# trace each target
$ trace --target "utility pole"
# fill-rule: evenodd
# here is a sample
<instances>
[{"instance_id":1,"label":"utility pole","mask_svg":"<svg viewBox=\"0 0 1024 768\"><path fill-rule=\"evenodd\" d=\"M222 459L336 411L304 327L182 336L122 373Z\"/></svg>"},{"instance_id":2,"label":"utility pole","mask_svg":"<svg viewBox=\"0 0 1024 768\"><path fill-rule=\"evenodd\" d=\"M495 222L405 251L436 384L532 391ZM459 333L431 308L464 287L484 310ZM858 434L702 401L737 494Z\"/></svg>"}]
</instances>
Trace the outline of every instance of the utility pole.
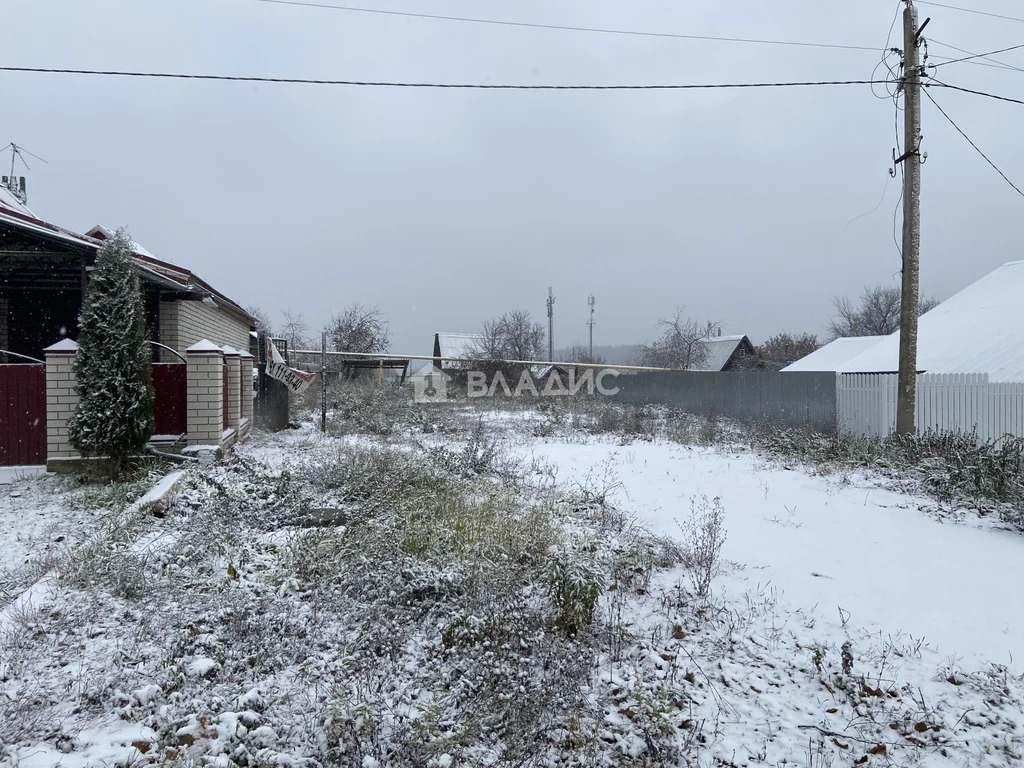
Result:
<instances>
[{"instance_id":1,"label":"utility pole","mask_svg":"<svg viewBox=\"0 0 1024 768\"><path fill-rule=\"evenodd\" d=\"M588 299L589 312L590 316L587 324L589 328L589 354L590 362L594 362L593 347L593 329L595 324L594 317L595 297L591 294Z\"/></svg>"},{"instance_id":2,"label":"utility pole","mask_svg":"<svg viewBox=\"0 0 1024 768\"><path fill-rule=\"evenodd\" d=\"M915 431L918 317L919 313L920 204L921 182L921 94L920 35L930 18L919 29L917 25L917 12L912 0L907 0L903 16L904 28L904 75L902 85L905 100L904 123L904 154L896 161L904 163L902 255L902 283L897 396L896 434L900 436L912 435Z\"/></svg>"},{"instance_id":3,"label":"utility pole","mask_svg":"<svg viewBox=\"0 0 1024 768\"><path fill-rule=\"evenodd\" d=\"M553 309L555 298L553 297L552 288L550 286L547 301L547 312L549 324L548 335L548 359L550 362L554 362L553 327Z\"/></svg>"},{"instance_id":4,"label":"utility pole","mask_svg":"<svg viewBox=\"0 0 1024 768\"><path fill-rule=\"evenodd\" d=\"M321 432L326 434L327 420L327 340L327 331L322 331L321 356L321 369L320 373L321 383Z\"/></svg>"}]
</instances>

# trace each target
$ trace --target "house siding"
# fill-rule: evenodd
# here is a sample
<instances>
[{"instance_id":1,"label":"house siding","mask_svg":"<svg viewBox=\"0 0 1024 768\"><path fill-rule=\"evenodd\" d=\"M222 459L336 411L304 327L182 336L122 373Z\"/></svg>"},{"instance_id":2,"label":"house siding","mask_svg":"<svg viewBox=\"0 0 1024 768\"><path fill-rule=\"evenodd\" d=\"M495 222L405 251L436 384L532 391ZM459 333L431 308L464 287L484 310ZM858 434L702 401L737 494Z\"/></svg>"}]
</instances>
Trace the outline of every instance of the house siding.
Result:
<instances>
[{"instance_id":1,"label":"house siding","mask_svg":"<svg viewBox=\"0 0 1024 768\"><path fill-rule=\"evenodd\" d=\"M246 353L249 348L249 326L222 311L215 306L201 301L176 301L160 303L160 318L161 342L183 353L187 348L204 339L221 346L228 345ZM163 350L161 358L169 362L175 359L171 354Z\"/></svg>"}]
</instances>

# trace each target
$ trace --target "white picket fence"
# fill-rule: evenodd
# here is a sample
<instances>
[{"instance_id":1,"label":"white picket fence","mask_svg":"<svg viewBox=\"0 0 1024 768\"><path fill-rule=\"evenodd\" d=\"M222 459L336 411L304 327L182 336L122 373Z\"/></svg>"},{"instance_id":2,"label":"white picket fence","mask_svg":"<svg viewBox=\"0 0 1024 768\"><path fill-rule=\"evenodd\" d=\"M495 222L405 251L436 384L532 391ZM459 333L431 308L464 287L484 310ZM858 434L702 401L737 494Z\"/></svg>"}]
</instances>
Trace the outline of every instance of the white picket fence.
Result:
<instances>
[{"instance_id":1,"label":"white picket fence","mask_svg":"<svg viewBox=\"0 0 1024 768\"><path fill-rule=\"evenodd\" d=\"M916 427L919 434L929 430L967 433L976 432L980 441L997 440L1008 434L1024 437L1024 383L990 383L987 374L920 374L917 378ZM895 429L897 378L896 374L839 374L837 385L837 420L841 433L861 436L886 437Z\"/></svg>"}]
</instances>

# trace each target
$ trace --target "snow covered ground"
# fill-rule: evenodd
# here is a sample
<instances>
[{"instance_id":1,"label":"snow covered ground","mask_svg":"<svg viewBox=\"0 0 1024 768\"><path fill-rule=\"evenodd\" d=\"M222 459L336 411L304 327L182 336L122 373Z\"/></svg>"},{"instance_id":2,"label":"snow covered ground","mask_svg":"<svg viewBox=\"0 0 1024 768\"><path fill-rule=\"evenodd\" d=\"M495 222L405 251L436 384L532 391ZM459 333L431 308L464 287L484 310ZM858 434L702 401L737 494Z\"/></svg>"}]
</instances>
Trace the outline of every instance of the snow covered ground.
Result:
<instances>
[{"instance_id":1,"label":"snow covered ground","mask_svg":"<svg viewBox=\"0 0 1024 768\"><path fill-rule=\"evenodd\" d=\"M3 541L3 550L0 556L0 598L15 584L25 586L24 579L31 578L41 564L51 555L84 540L95 528L103 512L75 502L79 500L69 479L43 476L27 476L19 475L8 476L8 482L0 486L0 529Z\"/></svg>"},{"instance_id":2,"label":"snow covered ground","mask_svg":"<svg viewBox=\"0 0 1024 768\"><path fill-rule=\"evenodd\" d=\"M616 503L657 534L680 536L677 521L686 519L692 496L720 497L726 510L727 537L722 556L731 563L715 586L720 591L736 594L771 585L782 601L828 622L838 622L841 610L847 621L885 633L902 633L924 641L934 650L975 665L991 662L1008 665L1024 659L1024 592L1007 586L1024 582L1024 536L978 523L951 524L925 512L933 502L884 489L877 479L863 476L813 476L744 451L643 442L623 446L606 440L587 443L532 440L520 453L549 461L559 468L558 480L570 484L611 471L616 484L611 493Z\"/></svg>"},{"instance_id":3,"label":"snow covered ground","mask_svg":"<svg viewBox=\"0 0 1024 768\"><path fill-rule=\"evenodd\" d=\"M0 636L0 766L26 768L172 764L234 766L724 766L837 765L996 766L1019 763L1024 746L1023 619L1024 538L981 521L950 522L926 499L900 493L870 475L818 476L731 446L705 448L665 441L612 439L571 430L545 437L536 411L483 414L486 440L474 430L324 438L310 428L254 437L225 466L189 469L175 503L157 515L111 516L101 512L105 500L56 478L24 479L0 488L0 522L6 533L0 569L24 575L56 546L73 546L22 610L0 592L9 622ZM555 562L586 584L592 569L602 583L592 624L575 636L554 625L547 590ZM721 499L726 537L710 596L696 594L689 520L703 497ZM395 483L432 504L430 515L402 505ZM537 546L549 565L529 564ZM502 565L508 551L523 559Z\"/></svg>"}]
</instances>

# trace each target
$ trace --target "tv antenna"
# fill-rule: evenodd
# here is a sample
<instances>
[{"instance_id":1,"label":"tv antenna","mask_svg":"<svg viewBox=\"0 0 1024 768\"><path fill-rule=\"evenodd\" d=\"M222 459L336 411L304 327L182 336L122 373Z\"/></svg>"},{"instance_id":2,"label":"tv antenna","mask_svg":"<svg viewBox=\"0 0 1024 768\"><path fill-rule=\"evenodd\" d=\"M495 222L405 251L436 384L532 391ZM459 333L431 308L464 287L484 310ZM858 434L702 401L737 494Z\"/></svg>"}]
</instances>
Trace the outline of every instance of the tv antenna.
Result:
<instances>
[{"instance_id":1,"label":"tv antenna","mask_svg":"<svg viewBox=\"0 0 1024 768\"><path fill-rule=\"evenodd\" d=\"M23 204L27 203L27 196L24 177L19 180L16 174L16 165L18 160L29 170L31 169L25 158L25 154L44 163L48 161L11 141L5 148L0 149L0 153L10 151L11 155L10 175L3 177L4 187L17 199Z\"/></svg>"}]
</instances>

